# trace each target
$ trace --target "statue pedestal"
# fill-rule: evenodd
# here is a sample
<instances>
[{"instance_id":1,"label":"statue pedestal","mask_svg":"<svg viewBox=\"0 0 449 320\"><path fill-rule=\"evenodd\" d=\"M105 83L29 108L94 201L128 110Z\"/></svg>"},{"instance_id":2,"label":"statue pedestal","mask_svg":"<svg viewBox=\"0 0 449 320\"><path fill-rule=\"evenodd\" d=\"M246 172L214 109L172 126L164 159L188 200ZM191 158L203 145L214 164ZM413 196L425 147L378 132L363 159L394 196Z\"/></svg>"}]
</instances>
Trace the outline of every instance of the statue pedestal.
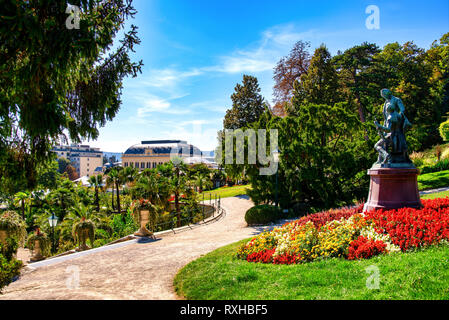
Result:
<instances>
[{"instance_id":1,"label":"statue pedestal","mask_svg":"<svg viewBox=\"0 0 449 320\"><path fill-rule=\"evenodd\" d=\"M420 200L417 181L418 169L408 167L410 168L373 168L367 171L370 176L370 187L368 201L365 203L363 212L379 209L386 209L384 210L395 209L405 207L421 208L422 204Z\"/></svg>"}]
</instances>

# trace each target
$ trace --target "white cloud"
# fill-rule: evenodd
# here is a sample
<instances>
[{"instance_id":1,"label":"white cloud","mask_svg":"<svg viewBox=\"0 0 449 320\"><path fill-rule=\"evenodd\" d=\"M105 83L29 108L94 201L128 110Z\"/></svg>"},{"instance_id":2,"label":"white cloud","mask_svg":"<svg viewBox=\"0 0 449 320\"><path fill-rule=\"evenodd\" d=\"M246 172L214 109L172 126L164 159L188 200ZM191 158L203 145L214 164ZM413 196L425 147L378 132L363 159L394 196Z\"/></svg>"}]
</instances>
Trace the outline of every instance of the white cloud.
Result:
<instances>
[{"instance_id":1,"label":"white cloud","mask_svg":"<svg viewBox=\"0 0 449 320\"><path fill-rule=\"evenodd\" d=\"M255 73L267 71L272 71L276 64L282 56L286 55L297 41L301 40L305 41L316 38L316 31L312 30L305 32L298 31L296 26L292 24L275 26L262 32L261 39L250 45L245 49L241 49L224 56L219 57L220 63L215 66L202 68L202 70L229 73L242 73L246 72Z\"/></svg>"}]
</instances>

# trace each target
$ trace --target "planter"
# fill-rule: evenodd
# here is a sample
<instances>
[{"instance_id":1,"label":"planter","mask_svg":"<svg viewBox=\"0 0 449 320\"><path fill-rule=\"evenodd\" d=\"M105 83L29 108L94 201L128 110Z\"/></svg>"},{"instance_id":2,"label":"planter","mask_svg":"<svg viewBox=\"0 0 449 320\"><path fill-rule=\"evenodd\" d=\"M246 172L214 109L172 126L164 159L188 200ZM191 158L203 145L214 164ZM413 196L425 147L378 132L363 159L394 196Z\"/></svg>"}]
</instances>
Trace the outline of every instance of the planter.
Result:
<instances>
[{"instance_id":1,"label":"planter","mask_svg":"<svg viewBox=\"0 0 449 320\"><path fill-rule=\"evenodd\" d=\"M133 235L138 236L144 237L153 236L153 233L149 231L146 227L146 225L149 221L149 210L140 210L139 213L140 229Z\"/></svg>"},{"instance_id":2,"label":"planter","mask_svg":"<svg viewBox=\"0 0 449 320\"><path fill-rule=\"evenodd\" d=\"M7 232L4 230L0 230L0 243L2 244L6 244Z\"/></svg>"},{"instance_id":3,"label":"planter","mask_svg":"<svg viewBox=\"0 0 449 320\"><path fill-rule=\"evenodd\" d=\"M89 236L89 230L88 228L84 228L79 230L79 235L80 243L78 249L77 247L77 251L82 251L89 250L90 248L86 243L87 240Z\"/></svg>"},{"instance_id":4,"label":"planter","mask_svg":"<svg viewBox=\"0 0 449 320\"><path fill-rule=\"evenodd\" d=\"M42 255L42 253L40 245L40 241L36 239L35 241L34 239L34 247L32 251L33 252L33 256L30 259L30 261L34 262L44 260L45 258L46 257Z\"/></svg>"}]
</instances>

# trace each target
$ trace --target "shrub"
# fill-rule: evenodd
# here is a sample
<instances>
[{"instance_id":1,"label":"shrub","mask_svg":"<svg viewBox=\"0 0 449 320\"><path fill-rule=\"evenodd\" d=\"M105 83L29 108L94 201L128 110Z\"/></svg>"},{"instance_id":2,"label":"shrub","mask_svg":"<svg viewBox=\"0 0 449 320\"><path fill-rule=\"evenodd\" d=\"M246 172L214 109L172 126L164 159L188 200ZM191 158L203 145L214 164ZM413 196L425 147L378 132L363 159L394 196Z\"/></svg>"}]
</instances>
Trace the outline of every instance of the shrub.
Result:
<instances>
[{"instance_id":1,"label":"shrub","mask_svg":"<svg viewBox=\"0 0 449 320\"><path fill-rule=\"evenodd\" d=\"M269 205L258 205L251 208L246 212L245 216L245 220L247 223L249 225L266 224L277 220L282 217L280 208L275 206Z\"/></svg>"},{"instance_id":2,"label":"shrub","mask_svg":"<svg viewBox=\"0 0 449 320\"><path fill-rule=\"evenodd\" d=\"M11 283L14 278L20 274L20 270L23 264L22 262L15 259L14 255L17 250L18 246L17 240L9 238L6 240L7 244L0 244L0 293L4 287Z\"/></svg>"},{"instance_id":3,"label":"shrub","mask_svg":"<svg viewBox=\"0 0 449 320\"><path fill-rule=\"evenodd\" d=\"M25 224L21 217L17 213L13 211L7 211L0 215L0 230L6 231L9 237L15 238L18 242L19 246L23 245L26 235L26 229Z\"/></svg>"},{"instance_id":4,"label":"shrub","mask_svg":"<svg viewBox=\"0 0 449 320\"><path fill-rule=\"evenodd\" d=\"M424 174L449 170L449 159L445 159L438 161L435 165L431 166L427 166L421 169L421 174Z\"/></svg>"}]
</instances>

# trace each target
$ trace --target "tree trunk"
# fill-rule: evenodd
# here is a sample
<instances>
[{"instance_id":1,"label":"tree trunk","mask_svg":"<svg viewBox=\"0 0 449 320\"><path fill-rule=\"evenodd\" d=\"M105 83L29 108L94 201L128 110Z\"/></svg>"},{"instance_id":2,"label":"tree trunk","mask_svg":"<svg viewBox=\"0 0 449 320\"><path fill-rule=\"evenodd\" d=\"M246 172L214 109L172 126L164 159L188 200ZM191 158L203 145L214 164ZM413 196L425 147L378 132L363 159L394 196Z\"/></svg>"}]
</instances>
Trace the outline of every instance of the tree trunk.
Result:
<instances>
[{"instance_id":1,"label":"tree trunk","mask_svg":"<svg viewBox=\"0 0 449 320\"><path fill-rule=\"evenodd\" d=\"M22 218L25 222L25 204L23 199L21 202L22 216Z\"/></svg>"},{"instance_id":2,"label":"tree trunk","mask_svg":"<svg viewBox=\"0 0 449 320\"><path fill-rule=\"evenodd\" d=\"M96 186L95 191L95 198L97 210L97 212L100 212L99 199L98 189Z\"/></svg>"},{"instance_id":3,"label":"tree trunk","mask_svg":"<svg viewBox=\"0 0 449 320\"><path fill-rule=\"evenodd\" d=\"M177 226L180 227L181 227L181 219L180 215L179 198L179 193L177 192L175 192L175 207L177 214Z\"/></svg>"},{"instance_id":4,"label":"tree trunk","mask_svg":"<svg viewBox=\"0 0 449 320\"><path fill-rule=\"evenodd\" d=\"M121 213L120 200L119 185L117 181L116 185L117 197L117 208L119 213Z\"/></svg>"}]
</instances>

